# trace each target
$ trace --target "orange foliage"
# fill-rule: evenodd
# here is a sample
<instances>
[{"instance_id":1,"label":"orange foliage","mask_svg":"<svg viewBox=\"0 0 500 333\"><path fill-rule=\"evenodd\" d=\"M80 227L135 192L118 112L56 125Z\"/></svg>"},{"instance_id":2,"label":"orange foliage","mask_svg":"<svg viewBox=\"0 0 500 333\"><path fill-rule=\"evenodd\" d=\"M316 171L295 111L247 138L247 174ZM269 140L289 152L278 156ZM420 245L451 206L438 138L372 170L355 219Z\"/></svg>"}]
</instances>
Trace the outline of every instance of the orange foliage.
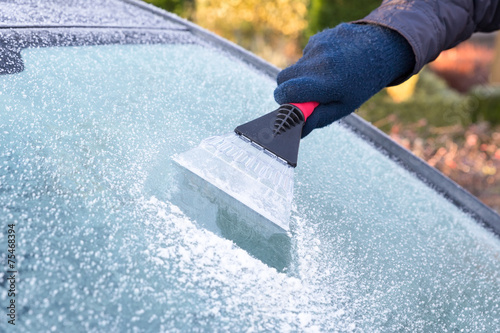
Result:
<instances>
[{"instance_id":1,"label":"orange foliage","mask_svg":"<svg viewBox=\"0 0 500 333\"><path fill-rule=\"evenodd\" d=\"M500 213L500 127L492 128L486 123L474 124L465 129L460 125L439 128L433 127L428 127L425 121L403 126L398 122L397 117L391 117L395 123L390 132L391 138L413 152L417 156L427 161L428 164L438 169L495 210ZM427 133L416 133L427 130ZM421 138L423 134L426 139Z\"/></svg>"}]
</instances>

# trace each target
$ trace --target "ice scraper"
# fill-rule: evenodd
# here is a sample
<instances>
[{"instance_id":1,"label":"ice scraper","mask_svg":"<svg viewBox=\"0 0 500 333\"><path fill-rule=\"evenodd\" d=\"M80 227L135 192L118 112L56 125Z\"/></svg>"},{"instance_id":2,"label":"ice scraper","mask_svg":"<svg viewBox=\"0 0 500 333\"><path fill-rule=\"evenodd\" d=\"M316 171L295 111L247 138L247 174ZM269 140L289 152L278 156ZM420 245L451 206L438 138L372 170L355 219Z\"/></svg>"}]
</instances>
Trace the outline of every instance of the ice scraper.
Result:
<instances>
[{"instance_id":1,"label":"ice scraper","mask_svg":"<svg viewBox=\"0 0 500 333\"><path fill-rule=\"evenodd\" d=\"M301 103L283 104L276 110L235 128L234 133L204 139L199 146L173 157L177 163L224 193L230 198L235 199L239 212L243 209L249 209L263 217L277 229L288 233L293 193L293 170L296 166L299 146L302 130L306 120L319 103L313 102Z\"/></svg>"}]
</instances>

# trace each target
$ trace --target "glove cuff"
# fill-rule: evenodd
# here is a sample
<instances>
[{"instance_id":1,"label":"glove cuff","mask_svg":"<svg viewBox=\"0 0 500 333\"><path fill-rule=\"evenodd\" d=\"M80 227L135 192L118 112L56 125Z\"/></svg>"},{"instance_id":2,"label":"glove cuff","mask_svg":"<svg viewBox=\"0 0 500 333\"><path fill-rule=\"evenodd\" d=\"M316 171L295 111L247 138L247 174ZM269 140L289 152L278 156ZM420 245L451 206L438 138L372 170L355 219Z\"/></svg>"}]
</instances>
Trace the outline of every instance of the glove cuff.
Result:
<instances>
[{"instance_id":1,"label":"glove cuff","mask_svg":"<svg viewBox=\"0 0 500 333\"><path fill-rule=\"evenodd\" d=\"M383 74L385 81L380 89L385 87L399 84L405 81L410 76L415 65L415 56L412 47L408 42L399 32L387 27L375 24L360 22L342 24L348 26L352 29L361 29L368 40L368 42L374 45L373 50L378 50L377 55L381 59L375 59L376 62L375 67L379 67L378 72Z\"/></svg>"}]
</instances>

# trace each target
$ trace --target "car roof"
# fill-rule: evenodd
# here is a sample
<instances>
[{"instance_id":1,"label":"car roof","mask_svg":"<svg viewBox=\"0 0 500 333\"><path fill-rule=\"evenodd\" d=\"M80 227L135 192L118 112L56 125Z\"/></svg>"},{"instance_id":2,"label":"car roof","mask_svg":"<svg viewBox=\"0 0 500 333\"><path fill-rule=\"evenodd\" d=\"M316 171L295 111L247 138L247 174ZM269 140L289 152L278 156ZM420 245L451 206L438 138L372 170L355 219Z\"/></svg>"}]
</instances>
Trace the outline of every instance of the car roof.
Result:
<instances>
[{"instance_id":1,"label":"car roof","mask_svg":"<svg viewBox=\"0 0 500 333\"><path fill-rule=\"evenodd\" d=\"M77 28L96 29L155 30L159 29L191 34L207 43L225 51L271 77L275 79L280 69L268 63L242 48L186 20L139 0L47 0L43 1L31 0L26 0L21 2L3 2L0 14L0 35L5 31L20 31L46 29L70 29ZM500 215L487 206L440 172L395 142L385 134L355 114L342 118L341 123L372 144L374 148L383 152L444 196L461 209L486 226L495 233L500 235Z\"/></svg>"},{"instance_id":2,"label":"car roof","mask_svg":"<svg viewBox=\"0 0 500 333\"><path fill-rule=\"evenodd\" d=\"M4 28L21 27L113 27L156 28L182 28L182 26L171 21L167 20L151 11L143 10L138 9L136 4L125 1L115 0L46 0L42 1L28 0L29 1L6 2L2 2L0 14L0 27Z\"/></svg>"}]
</instances>

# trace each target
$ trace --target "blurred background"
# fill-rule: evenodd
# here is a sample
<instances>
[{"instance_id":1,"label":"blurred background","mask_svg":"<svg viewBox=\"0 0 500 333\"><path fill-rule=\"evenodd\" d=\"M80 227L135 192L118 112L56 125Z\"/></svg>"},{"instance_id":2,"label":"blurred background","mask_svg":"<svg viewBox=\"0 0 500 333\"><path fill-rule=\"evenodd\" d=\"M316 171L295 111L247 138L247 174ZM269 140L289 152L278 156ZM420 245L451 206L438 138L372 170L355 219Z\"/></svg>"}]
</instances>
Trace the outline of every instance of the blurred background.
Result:
<instances>
[{"instance_id":1,"label":"blurred background","mask_svg":"<svg viewBox=\"0 0 500 333\"><path fill-rule=\"evenodd\" d=\"M500 211L500 35L491 34L476 34L469 40L452 49L443 52L418 75L399 86L386 89L365 103L357 112L361 116L385 132L402 145L451 178L496 211ZM170 11L238 44L279 67L283 68L295 62L301 55L301 51L310 36L326 28L361 18L380 5L380 0L152 0L144 1Z\"/></svg>"}]
</instances>

